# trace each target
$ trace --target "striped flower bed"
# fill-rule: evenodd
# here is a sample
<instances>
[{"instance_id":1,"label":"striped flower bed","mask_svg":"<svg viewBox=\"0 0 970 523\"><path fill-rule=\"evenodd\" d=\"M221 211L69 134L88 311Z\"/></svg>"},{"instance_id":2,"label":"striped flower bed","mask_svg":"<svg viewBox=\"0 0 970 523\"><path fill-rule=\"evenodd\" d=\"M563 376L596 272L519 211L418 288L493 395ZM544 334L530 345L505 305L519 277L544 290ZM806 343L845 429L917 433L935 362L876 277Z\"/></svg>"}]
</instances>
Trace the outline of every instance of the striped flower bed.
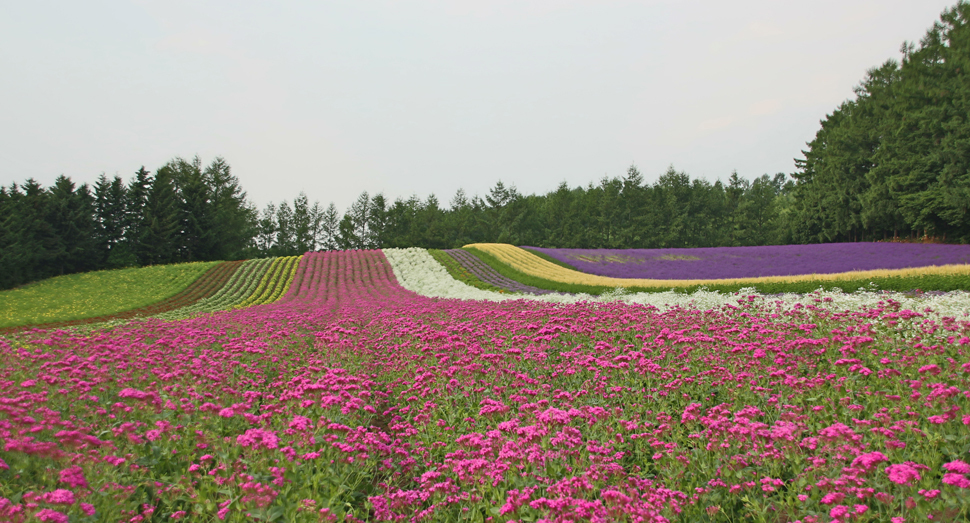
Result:
<instances>
[{"instance_id":1,"label":"striped flower bed","mask_svg":"<svg viewBox=\"0 0 970 523\"><path fill-rule=\"evenodd\" d=\"M461 249L452 249L444 251L453 258L464 268L472 273L481 280L495 286L508 291L536 295L542 295L551 293L552 291L524 284L506 277L499 273L494 269L469 252Z\"/></svg>"}]
</instances>

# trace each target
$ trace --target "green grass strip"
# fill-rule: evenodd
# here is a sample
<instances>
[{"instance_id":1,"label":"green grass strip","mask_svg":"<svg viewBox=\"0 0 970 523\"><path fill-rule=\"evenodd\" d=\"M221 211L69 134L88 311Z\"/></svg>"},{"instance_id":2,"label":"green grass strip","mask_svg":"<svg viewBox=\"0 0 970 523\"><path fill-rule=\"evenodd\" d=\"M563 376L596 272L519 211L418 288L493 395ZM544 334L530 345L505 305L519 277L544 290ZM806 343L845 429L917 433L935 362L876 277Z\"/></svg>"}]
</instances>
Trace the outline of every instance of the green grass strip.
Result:
<instances>
[{"instance_id":1,"label":"green grass strip","mask_svg":"<svg viewBox=\"0 0 970 523\"><path fill-rule=\"evenodd\" d=\"M0 328L84 319L117 313L150 305L176 295L220 262L196 262L190 263L91 272L54 277L19 288L0 292Z\"/></svg>"},{"instance_id":2,"label":"green grass strip","mask_svg":"<svg viewBox=\"0 0 970 523\"><path fill-rule=\"evenodd\" d=\"M683 287L626 287L625 292L661 292L672 291L687 294L702 290L732 293L745 289L752 289L761 294L780 294L787 293L806 294L822 288L826 290L840 289L845 292L853 292L859 289L907 292L915 290L928 291L943 291L970 290L970 275L927 275L923 276L889 277L849 280L812 280L793 282L775 282L742 284L698 285ZM572 284L558 282L525 274L485 252L472 247L464 248L489 265L502 275L528 285L557 292L580 293L595 295L615 291L615 287Z\"/></svg>"},{"instance_id":3,"label":"green grass strip","mask_svg":"<svg viewBox=\"0 0 970 523\"><path fill-rule=\"evenodd\" d=\"M454 258L444 251L436 249L428 249L428 251L435 260L442 264L451 276L457 280L468 285L484 290L497 292L501 291L506 292L505 290L491 284L483 281L466 269Z\"/></svg>"}]
</instances>

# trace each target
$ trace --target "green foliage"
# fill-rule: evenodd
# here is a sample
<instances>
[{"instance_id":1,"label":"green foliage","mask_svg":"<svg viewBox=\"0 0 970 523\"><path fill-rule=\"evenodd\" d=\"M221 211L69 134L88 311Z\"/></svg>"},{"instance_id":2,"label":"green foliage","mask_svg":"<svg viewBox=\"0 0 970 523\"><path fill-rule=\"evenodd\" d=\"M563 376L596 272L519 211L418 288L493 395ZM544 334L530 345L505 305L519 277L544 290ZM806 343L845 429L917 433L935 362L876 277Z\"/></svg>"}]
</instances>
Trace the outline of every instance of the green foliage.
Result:
<instances>
[{"instance_id":1,"label":"green foliage","mask_svg":"<svg viewBox=\"0 0 970 523\"><path fill-rule=\"evenodd\" d=\"M61 176L46 190L31 178L23 184L0 188L0 290L53 276L93 270L177 262L240 259L252 254L257 215L226 162L218 157L205 169L197 156L190 161L176 158L159 168L154 177L142 166L127 185L117 176L110 180L102 174L92 189L86 184L77 186L67 177Z\"/></svg>"},{"instance_id":2,"label":"green foliage","mask_svg":"<svg viewBox=\"0 0 970 523\"><path fill-rule=\"evenodd\" d=\"M870 70L856 90L857 99L845 102L823 120L821 128L798 164L794 219L791 223L796 242L838 241L906 236L932 236L970 242L970 117L970 4L962 1L943 13L917 46L904 42L901 62L890 60Z\"/></svg>"},{"instance_id":3,"label":"green foliage","mask_svg":"<svg viewBox=\"0 0 970 523\"><path fill-rule=\"evenodd\" d=\"M100 271L60 276L48 279L15 289L0 292L0 328L88 318L111 314L148 305L175 295L201 276L218 262L193 263Z\"/></svg>"}]
</instances>

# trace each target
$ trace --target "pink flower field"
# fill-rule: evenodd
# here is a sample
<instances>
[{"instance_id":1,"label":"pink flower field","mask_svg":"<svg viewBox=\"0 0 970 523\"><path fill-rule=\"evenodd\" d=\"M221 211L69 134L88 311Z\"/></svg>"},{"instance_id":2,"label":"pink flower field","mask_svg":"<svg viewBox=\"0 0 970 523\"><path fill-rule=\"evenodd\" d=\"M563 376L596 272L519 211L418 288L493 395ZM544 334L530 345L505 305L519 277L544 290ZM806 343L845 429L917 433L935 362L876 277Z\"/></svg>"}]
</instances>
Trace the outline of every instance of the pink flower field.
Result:
<instances>
[{"instance_id":1,"label":"pink flower field","mask_svg":"<svg viewBox=\"0 0 970 523\"><path fill-rule=\"evenodd\" d=\"M604 303L554 304L521 300L490 302L425 298L402 288L380 250L305 254L287 294L280 302L175 321L147 320L87 331L31 331L0 339L0 522L169 521L678 521L839 522L966 521L970 507L970 324L926 310L911 311L888 298L877 307L836 312L819 305L784 307L770 298L740 295L734 304L711 310Z\"/></svg>"}]
</instances>

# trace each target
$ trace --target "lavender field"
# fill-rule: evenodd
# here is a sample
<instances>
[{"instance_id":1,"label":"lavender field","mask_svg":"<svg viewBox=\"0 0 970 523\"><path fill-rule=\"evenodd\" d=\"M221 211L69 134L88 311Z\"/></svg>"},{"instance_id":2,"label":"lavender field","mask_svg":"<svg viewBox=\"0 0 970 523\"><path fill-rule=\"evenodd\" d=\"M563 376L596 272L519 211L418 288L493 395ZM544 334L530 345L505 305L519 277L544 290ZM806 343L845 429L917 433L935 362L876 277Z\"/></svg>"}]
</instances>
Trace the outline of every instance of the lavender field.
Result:
<instances>
[{"instance_id":1,"label":"lavender field","mask_svg":"<svg viewBox=\"0 0 970 523\"><path fill-rule=\"evenodd\" d=\"M834 244L666 249L564 249L529 247L573 266L585 273L622 278L686 279L706 279L839 273L858 270L896 269L970 263L970 245L917 244L895 243L840 243Z\"/></svg>"}]
</instances>

